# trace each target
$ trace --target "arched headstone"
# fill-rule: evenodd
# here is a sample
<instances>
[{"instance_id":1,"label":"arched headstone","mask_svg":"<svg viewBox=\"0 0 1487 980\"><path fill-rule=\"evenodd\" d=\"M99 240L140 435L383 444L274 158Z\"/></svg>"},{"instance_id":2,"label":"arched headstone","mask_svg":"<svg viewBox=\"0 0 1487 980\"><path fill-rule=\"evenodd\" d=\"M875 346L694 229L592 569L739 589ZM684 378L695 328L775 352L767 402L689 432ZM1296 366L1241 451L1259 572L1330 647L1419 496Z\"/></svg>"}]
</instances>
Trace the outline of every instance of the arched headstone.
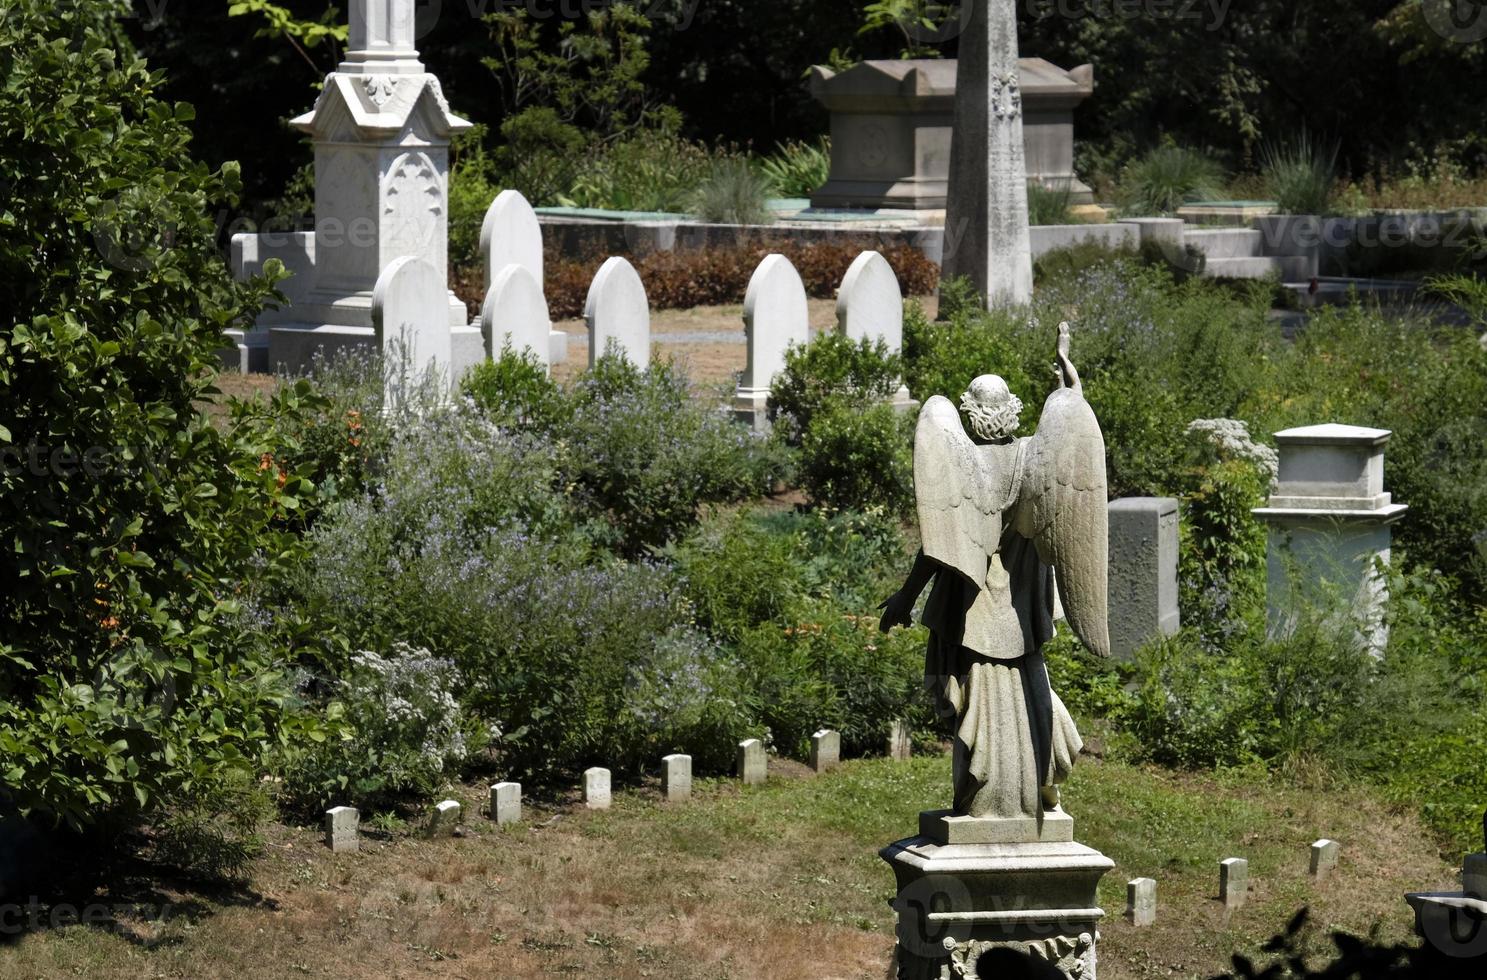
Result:
<instances>
[{"instance_id":1,"label":"arched headstone","mask_svg":"<svg viewBox=\"0 0 1487 980\"><path fill-rule=\"evenodd\" d=\"M870 250L860 254L847 271L839 291L837 309L839 329L850 339L856 341L864 338L883 339L892 355L901 353L903 329L903 297L896 275L887 261L879 252Z\"/></svg>"},{"instance_id":2,"label":"arched headstone","mask_svg":"<svg viewBox=\"0 0 1487 980\"><path fill-rule=\"evenodd\" d=\"M762 261L751 278L744 303L744 318L747 341L747 361L737 393L739 400L765 402L776 376L784 369L785 353L791 343L805 345L809 340L809 316L806 291L798 272L783 254L771 254Z\"/></svg>"},{"instance_id":3,"label":"arched headstone","mask_svg":"<svg viewBox=\"0 0 1487 980\"><path fill-rule=\"evenodd\" d=\"M488 358L498 358L506 345L518 353L528 349L545 369L550 368L549 321L548 307L540 287L528 269L521 265L507 265L495 275L482 309L481 328Z\"/></svg>"},{"instance_id":4,"label":"arched headstone","mask_svg":"<svg viewBox=\"0 0 1487 980\"><path fill-rule=\"evenodd\" d=\"M502 270L513 264L525 267L531 273L540 291L544 286L544 263L542 231L534 210L520 192L508 189L501 192L489 207L483 221L480 244L485 276L484 284L489 291Z\"/></svg>"},{"instance_id":5,"label":"arched headstone","mask_svg":"<svg viewBox=\"0 0 1487 980\"><path fill-rule=\"evenodd\" d=\"M384 408L390 408L403 402L434 377L441 378L448 384L451 368L451 329L448 321L447 290L442 273L426 260L412 256L405 256L393 261L378 278L373 294L372 315L376 347L384 358Z\"/></svg>"},{"instance_id":6,"label":"arched headstone","mask_svg":"<svg viewBox=\"0 0 1487 980\"><path fill-rule=\"evenodd\" d=\"M623 356L640 367L648 366L650 358L650 324L648 300L638 273L628 261L621 257L610 257L596 275L587 296L585 318L590 338L589 360L591 368L605 352L610 340L616 341Z\"/></svg>"}]
</instances>

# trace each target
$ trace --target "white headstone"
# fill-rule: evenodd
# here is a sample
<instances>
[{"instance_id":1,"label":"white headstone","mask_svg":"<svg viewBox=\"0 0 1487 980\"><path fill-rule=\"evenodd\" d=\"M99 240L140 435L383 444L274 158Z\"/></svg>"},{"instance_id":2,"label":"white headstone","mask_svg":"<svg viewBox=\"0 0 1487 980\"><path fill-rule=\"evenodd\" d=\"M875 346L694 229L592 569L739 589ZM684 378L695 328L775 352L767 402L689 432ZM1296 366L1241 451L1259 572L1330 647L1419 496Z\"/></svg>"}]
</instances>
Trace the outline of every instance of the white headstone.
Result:
<instances>
[{"instance_id":1,"label":"white headstone","mask_svg":"<svg viewBox=\"0 0 1487 980\"><path fill-rule=\"evenodd\" d=\"M1157 910L1156 889L1156 882L1149 878L1138 878L1128 882L1128 890L1126 918L1134 927L1146 927L1155 924Z\"/></svg>"},{"instance_id":2,"label":"white headstone","mask_svg":"<svg viewBox=\"0 0 1487 980\"><path fill-rule=\"evenodd\" d=\"M692 757L684 754L673 754L664 757L662 778L663 788L663 795L668 802L681 802L690 798L692 785Z\"/></svg>"},{"instance_id":3,"label":"white headstone","mask_svg":"<svg viewBox=\"0 0 1487 980\"><path fill-rule=\"evenodd\" d=\"M736 772L739 779L746 785L764 784L767 777L767 763L765 751L762 742L757 739L748 739L738 744L736 756Z\"/></svg>"},{"instance_id":4,"label":"white headstone","mask_svg":"<svg viewBox=\"0 0 1487 980\"><path fill-rule=\"evenodd\" d=\"M338 806L326 811L324 821L325 843L334 853L353 853L359 850L358 828L359 824L359 813L357 809L344 806Z\"/></svg>"},{"instance_id":5,"label":"white headstone","mask_svg":"<svg viewBox=\"0 0 1487 980\"><path fill-rule=\"evenodd\" d=\"M1025 303L1031 299L1033 284L1017 30L1018 5L1007 0L972 0L972 12L959 41L956 93L946 207L942 281L965 276L990 305Z\"/></svg>"},{"instance_id":6,"label":"white headstone","mask_svg":"<svg viewBox=\"0 0 1487 980\"><path fill-rule=\"evenodd\" d=\"M611 804L611 773L607 768L593 767L583 773L583 802L588 809L608 809Z\"/></svg>"},{"instance_id":7,"label":"white headstone","mask_svg":"<svg viewBox=\"0 0 1487 980\"><path fill-rule=\"evenodd\" d=\"M522 791L521 784L517 782L501 782L490 787L490 816L499 825L506 825L520 822L522 818Z\"/></svg>"},{"instance_id":8,"label":"white headstone","mask_svg":"<svg viewBox=\"0 0 1487 980\"><path fill-rule=\"evenodd\" d=\"M447 292L443 275L425 260L406 255L390 264L377 281L373 296L373 324L377 348L384 357L384 407L390 407L404 400L432 378L438 377L446 387L451 381L451 331L444 300Z\"/></svg>"},{"instance_id":9,"label":"white headstone","mask_svg":"<svg viewBox=\"0 0 1487 980\"><path fill-rule=\"evenodd\" d=\"M809 314L806 289L796 269L783 254L771 254L762 261L751 278L744 301L744 318L747 343L747 360L737 393L738 398L759 402L766 401L776 376L784 369L786 351L792 343L804 346L810 339Z\"/></svg>"},{"instance_id":10,"label":"white headstone","mask_svg":"<svg viewBox=\"0 0 1487 980\"><path fill-rule=\"evenodd\" d=\"M866 338L885 341L890 354L900 354L902 347L903 325L903 297L897 277L887 260L878 251L864 251L850 266L839 289L837 308L838 325L841 332L854 342Z\"/></svg>"},{"instance_id":11,"label":"white headstone","mask_svg":"<svg viewBox=\"0 0 1487 980\"><path fill-rule=\"evenodd\" d=\"M1327 839L1320 839L1312 844L1310 848L1310 858L1309 873L1313 879L1321 880L1330 874L1337 867L1340 854L1340 845L1335 841Z\"/></svg>"},{"instance_id":12,"label":"white headstone","mask_svg":"<svg viewBox=\"0 0 1487 980\"><path fill-rule=\"evenodd\" d=\"M589 360L592 367L605 352L611 339L616 341L622 356L641 367L647 367L650 361L650 317L647 297L638 273L628 261L621 257L611 257L604 264L594 278L586 300L585 316L590 338Z\"/></svg>"},{"instance_id":13,"label":"white headstone","mask_svg":"<svg viewBox=\"0 0 1487 980\"><path fill-rule=\"evenodd\" d=\"M449 836L454 834L461 820L462 812L462 806L458 801L450 800L445 800L436 805L430 815L428 826L428 835L433 836Z\"/></svg>"},{"instance_id":14,"label":"white headstone","mask_svg":"<svg viewBox=\"0 0 1487 980\"><path fill-rule=\"evenodd\" d=\"M1247 898L1248 884L1248 860L1240 858L1230 858L1221 862L1220 875L1220 897L1226 909L1236 909L1243 906Z\"/></svg>"},{"instance_id":15,"label":"white headstone","mask_svg":"<svg viewBox=\"0 0 1487 980\"><path fill-rule=\"evenodd\" d=\"M509 265L522 265L532 274L540 291L544 286L544 260L542 231L535 212L521 192L509 189L501 192L488 209L483 222L480 241L487 291L494 283L497 275Z\"/></svg>"},{"instance_id":16,"label":"white headstone","mask_svg":"<svg viewBox=\"0 0 1487 980\"><path fill-rule=\"evenodd\" d=\"M896 761L907 761L911 756L911 741L910 728L907 721L901 719L891 722L887 746L889 757Z\"/></svg>"},{"instance_id":17,"label":"white headstone","mask_svg":"<svg viewBox=\"0 0 1487 980\"><path fill-rule=\"evenodd\" d=\"M840 757L840 734L833 730L819 730L811 736L809 761L812 769L818 773L832 769L839 765Z\"/></svg>"},{"instance_id":18,"label":"white headstone","mask_svg":"<svg viewBox=\"0 0 1487 980\"><path fill-rule=\"evenodd\" d=\"M550 321L548 307L539 284L528 268L512 263L497 273L488 292L482 309L481 326L487 357L499 358L504 347L508 346L515 352L529 351L545 369L550 367Z\"/></svg>"}]
</instances>

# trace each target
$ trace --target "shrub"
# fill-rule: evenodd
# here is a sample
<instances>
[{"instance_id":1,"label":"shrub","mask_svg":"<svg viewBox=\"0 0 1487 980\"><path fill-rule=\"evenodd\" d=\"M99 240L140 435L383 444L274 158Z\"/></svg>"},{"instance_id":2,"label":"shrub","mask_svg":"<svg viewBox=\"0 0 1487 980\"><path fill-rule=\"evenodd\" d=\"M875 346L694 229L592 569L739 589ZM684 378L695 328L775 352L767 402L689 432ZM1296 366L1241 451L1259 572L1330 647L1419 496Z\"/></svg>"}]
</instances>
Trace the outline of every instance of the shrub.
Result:
<instances>
[{"instance_id":1,"label":"shrub","mask_svg":"<svg viewBox=\"0 0 1487 980\"><path fill-rule=\"evenodd\" d=\"M610 522L616 531L615 547L632 557L675 539L694 524L701 504L742 499L770 493L787 466L778 445L694 399L685 377L671 362L656 362L645 372L611 351L578 380L571 398L571 419L563 429L563 474L578 505L587 513Z\"/></svg>"},{"instance_id":2,"label":"shrub","mask_svg":"<svg viewBox=\"0 0 1487 980\"><path fill-rule=\"evenodd\" d=\"M819 335L806 345L792 345L786 354L785 367L774 383L769 400L769 414L788 441L799 441L829 399L841 398L863 407L893 396L904 371L899 355L889 353L885 342L865 338L853 342L843 334L833 331Z\"/></svg>"},{"instance_id":3,"label":"shrub","mask_svg":"<svg viewBox=\"0 0 1487 980\"><path fill-rule=\"evenodd\" d=\"M501 188L495 181L495 164L485 149L486 126L478 125L468 131L457 135L452 146L453 159L449 174L448 262L453 267L479 266L481 262L480 237L486 213Z\"/></svg>"},{"instance_id":4,"label":"shrub","mask_svg":"<svg viewBox=\"0 0 1487 980\"><path fill-rule=\"evenodd\" d=\"M1168 144L1156 147L1124 168L1118 183L1118 198L1122 210L1130 214L1145 215L1164 215L1172 213L1190 201L1214 198L1222 192L1223 171L1216 162L1198 150Z\"/></svg>"},{"instance_id":5,"label":"shrub","mask_svg":"<svg viewBox=\"0 0 1487 980\"><path fill-rule=\"evenodd\" d=\"M576 155L577 165L570 185L551 202L566 206L642 212L684 212L723 159L700 144L685 139L670 129L642 129L626 139L608 144L591 144L586 151Z\"/></svg>"},{"instance_id":6,"label":"shrub","mask_svg":"<svg viewBox=\"0 0 1487 980\"><path fill-rule=\"evenodd\" d=\"M482 750L499 732L474 720L462 707L458 697L466 683L453 662L404 643L394 643L387 655L365 650L353 656L348 669L334 684L336 705L354 725L350 738L317 742L292 759L285 777L285 795L309 815L334 804L370 807L405 797L428 799L459 777L461 767L471 755Z\"/></svg>"},{"instance_id":7,"label":"shrub","mask_svg":"<svg viewBox=\"0 0 1487 980\"><path fill-rule=\"evenodd\" d=\"M822 136L814 143L791 141L777 145L774 153L760 161L761 170L778 196L786 198L808 198L828 181L830 175L831 153L830 138Z\"/></svg>"},{"instance_id":8,"label":"shrub","mask_svg":"<svg viewBox=\"0 0 1487 980\"><path fill-rule=\"evenodd\" d=\"M801 486L814 502L832 509L860 509L879 506L895 514L909 514L914 504L912 447L915 415L883 402L865 408L857 401L840 397L828 398L815 413L800 442L799 479Z\"/></svg>"},{"instance_id":9,"label":"shrub","mask_svg":"<svg viewBox=\"0 0 1487 980\"><path fill-rule=\"evenodd\" d=\"M1037 180L1029 180L1028 185L1028 202L1029 224L1034 225L1055 225L1068 224L1072 219L1072 189L1067 181L1051 186Z\"/></svg>"},{"instance_id":10,"label":"shrub","mask_svg":"<svg viewBox=\"0 0 1487 980\"><path fill-rule=\"evenodd\" d=\"M1304 131L1295 142L1283 144L1267 144L1262 151L1262 169L1268 193L1275 199L1280 214L1321 215L1329 213L1335 196L1336 182L1337 143L1324 144Z\"/></svg>"},{"instance_id":11,"label":"shrub","mask_svg":"<svg viewBox=\"0 0 1487 980\"><path fill-rule=\"evenodd\" d=\"M508 346L497 359L482 362L468 372L462 380L461 389L486 416L499 425L550 434L559 430L569 417L569 407L561 390L530 351L514 352Z\"/></svg>"},{"instance_id":12,"label":"shrub","mask_svg":"<svg viewBox=\"0 0 1487 980\"><path fill-rule=\"evenodd\" d=\"M190 158L190 106L162 104L153 94L157 80L119 37L119 4L58 4L17 0L0 16L0 60L8 83L0 93L0 172L6 211L0 225L0 537L4 543L0 572L0 739L6 762L0 809L77 827L110 816L128 816L258 769L265 753L302 723L284 710L284 684L271 655L242 643L227 625L241 580L259 558L255 573L269 579L295 560L299 548L281 529L311 490L301 474L276 466L268 418L274 410L293 414L298 390L265 407L240 407L217 429L197 409L210 398L224 330L252 318L270 294L267 281L235 284L221 261L210 213L232 205L240 184L236 166L213 172Z\"/></svg>"},{"instance_id":13,"label":"shrub","mask_svg":"<svg viewBox=\"0 0 1487 980\"><path fill-rule=\"evenodd\" d=\"M772 222L773 216L768 206L771 187L767 179L755 170L747 159L726 157L715 161L706 179L697 189L692 206L693 212L706 222L745 225L765 225Z\"/></svg>"},{"instance_id":14,"label":"shrub","mask_svg":"<svg viewBox=\"0 0 1487 980\"><path fill-rule=\"evenodd\" d=\"M253 861L263 853L264 842L258 830L276 814L265 785L254 775L235 770L222 779L191 786L170 802L154 822L155 858L163 864L182 870L195 877L211 880L239 881L247 878Z\"/></svg>"},{"instance_id":15,"label":"shrub","mask_svg":"<svg viewBox=\"0 0 1487 980\"><path fill-rule=\"evenodd\" d=\"M946 322L930 323L916 304L906 309L904 332L905 379L913 395L922 402L934 395L942 395L957 403L974 378L987 374L998 374L1004 378L1013 392L1024 398L1024 422L1035 423L1039 407L1028 397L1035 389L1025 372L1022 353L1014 342L1010 318L1020 314L1009 310L972 313L964 309L951 315Z\"/></svg>"}]
</instances>

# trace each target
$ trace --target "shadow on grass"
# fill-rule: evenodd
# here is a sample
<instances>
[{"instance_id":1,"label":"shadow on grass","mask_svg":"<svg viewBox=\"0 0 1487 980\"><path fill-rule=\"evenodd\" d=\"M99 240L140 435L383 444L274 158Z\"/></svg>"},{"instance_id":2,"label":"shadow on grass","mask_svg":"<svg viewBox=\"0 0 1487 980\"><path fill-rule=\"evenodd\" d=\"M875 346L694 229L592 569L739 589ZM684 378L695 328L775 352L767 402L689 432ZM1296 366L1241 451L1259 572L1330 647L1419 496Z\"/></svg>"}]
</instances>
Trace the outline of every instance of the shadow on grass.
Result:
<instances>
[{"instance_id":1,"label":"shadow on grass","mask_svg":"<svg viewBox=\"0 0 1487 980\"><path fill-rule=\"evenodd\" d=\"M1303 907L1291 921L1284 932L1270 939L1262 949L1272 957L1269 963L1258 964L1237 953L1233 958L1231 971L1217 976L1212 980L1371 980L1387 978L1409 978L1413 980L1450 980L1482 977L1487 964L1483 949L1487 942L1487 923L1478 922L1467 927L1468 935L1458 936L1450 951L1428 942L1421 945L1384 945L1371 938L1363 938L1336 931L1331 937L1334 950L1325 957L1318 953L1305 951L1304 933L1309 922L1309 909ZM1462 952L1475 950L1474 957L1461 956Z\"/></svg>"},{"instance_id":2,"label":"shadow on grass","mask_svg":"<svg viewBox=\"0 0 1487 980\"><path fill-rule=\"evenodd\" d=\"M76 834L65 830L49 831L17 818L0 821L0 948L15 944L28 935L80 926L110 932L133 945L149 948L179 944L180 938L165 931L170 923L200 921L224 907L259 907L271 911L278 906L241 881L195 878L174 867L147 858L147 840L137 832Z\"/></svg>"}]
</instances>

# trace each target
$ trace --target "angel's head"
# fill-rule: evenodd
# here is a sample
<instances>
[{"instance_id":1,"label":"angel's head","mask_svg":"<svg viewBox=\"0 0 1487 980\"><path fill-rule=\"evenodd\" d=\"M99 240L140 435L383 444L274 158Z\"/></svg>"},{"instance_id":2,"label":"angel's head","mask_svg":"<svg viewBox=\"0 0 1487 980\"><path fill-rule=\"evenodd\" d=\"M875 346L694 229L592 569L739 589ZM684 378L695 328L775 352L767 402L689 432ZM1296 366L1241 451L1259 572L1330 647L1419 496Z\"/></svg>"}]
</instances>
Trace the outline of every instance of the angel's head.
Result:
<instances>
[{"instance_id":1,"label":"angel's head","mask_svg":"<svg viewBox=\"0 0 1487 980\"><path fill-rule=\"evenodd\" d=\"M974 436L984 441L997 442L1012 436L1019 426L1022 403L1010 390L1004 379L996 375L984 375L975 379L962 397L960 409L967 414Z\"/></svg>"}]
</instances>

